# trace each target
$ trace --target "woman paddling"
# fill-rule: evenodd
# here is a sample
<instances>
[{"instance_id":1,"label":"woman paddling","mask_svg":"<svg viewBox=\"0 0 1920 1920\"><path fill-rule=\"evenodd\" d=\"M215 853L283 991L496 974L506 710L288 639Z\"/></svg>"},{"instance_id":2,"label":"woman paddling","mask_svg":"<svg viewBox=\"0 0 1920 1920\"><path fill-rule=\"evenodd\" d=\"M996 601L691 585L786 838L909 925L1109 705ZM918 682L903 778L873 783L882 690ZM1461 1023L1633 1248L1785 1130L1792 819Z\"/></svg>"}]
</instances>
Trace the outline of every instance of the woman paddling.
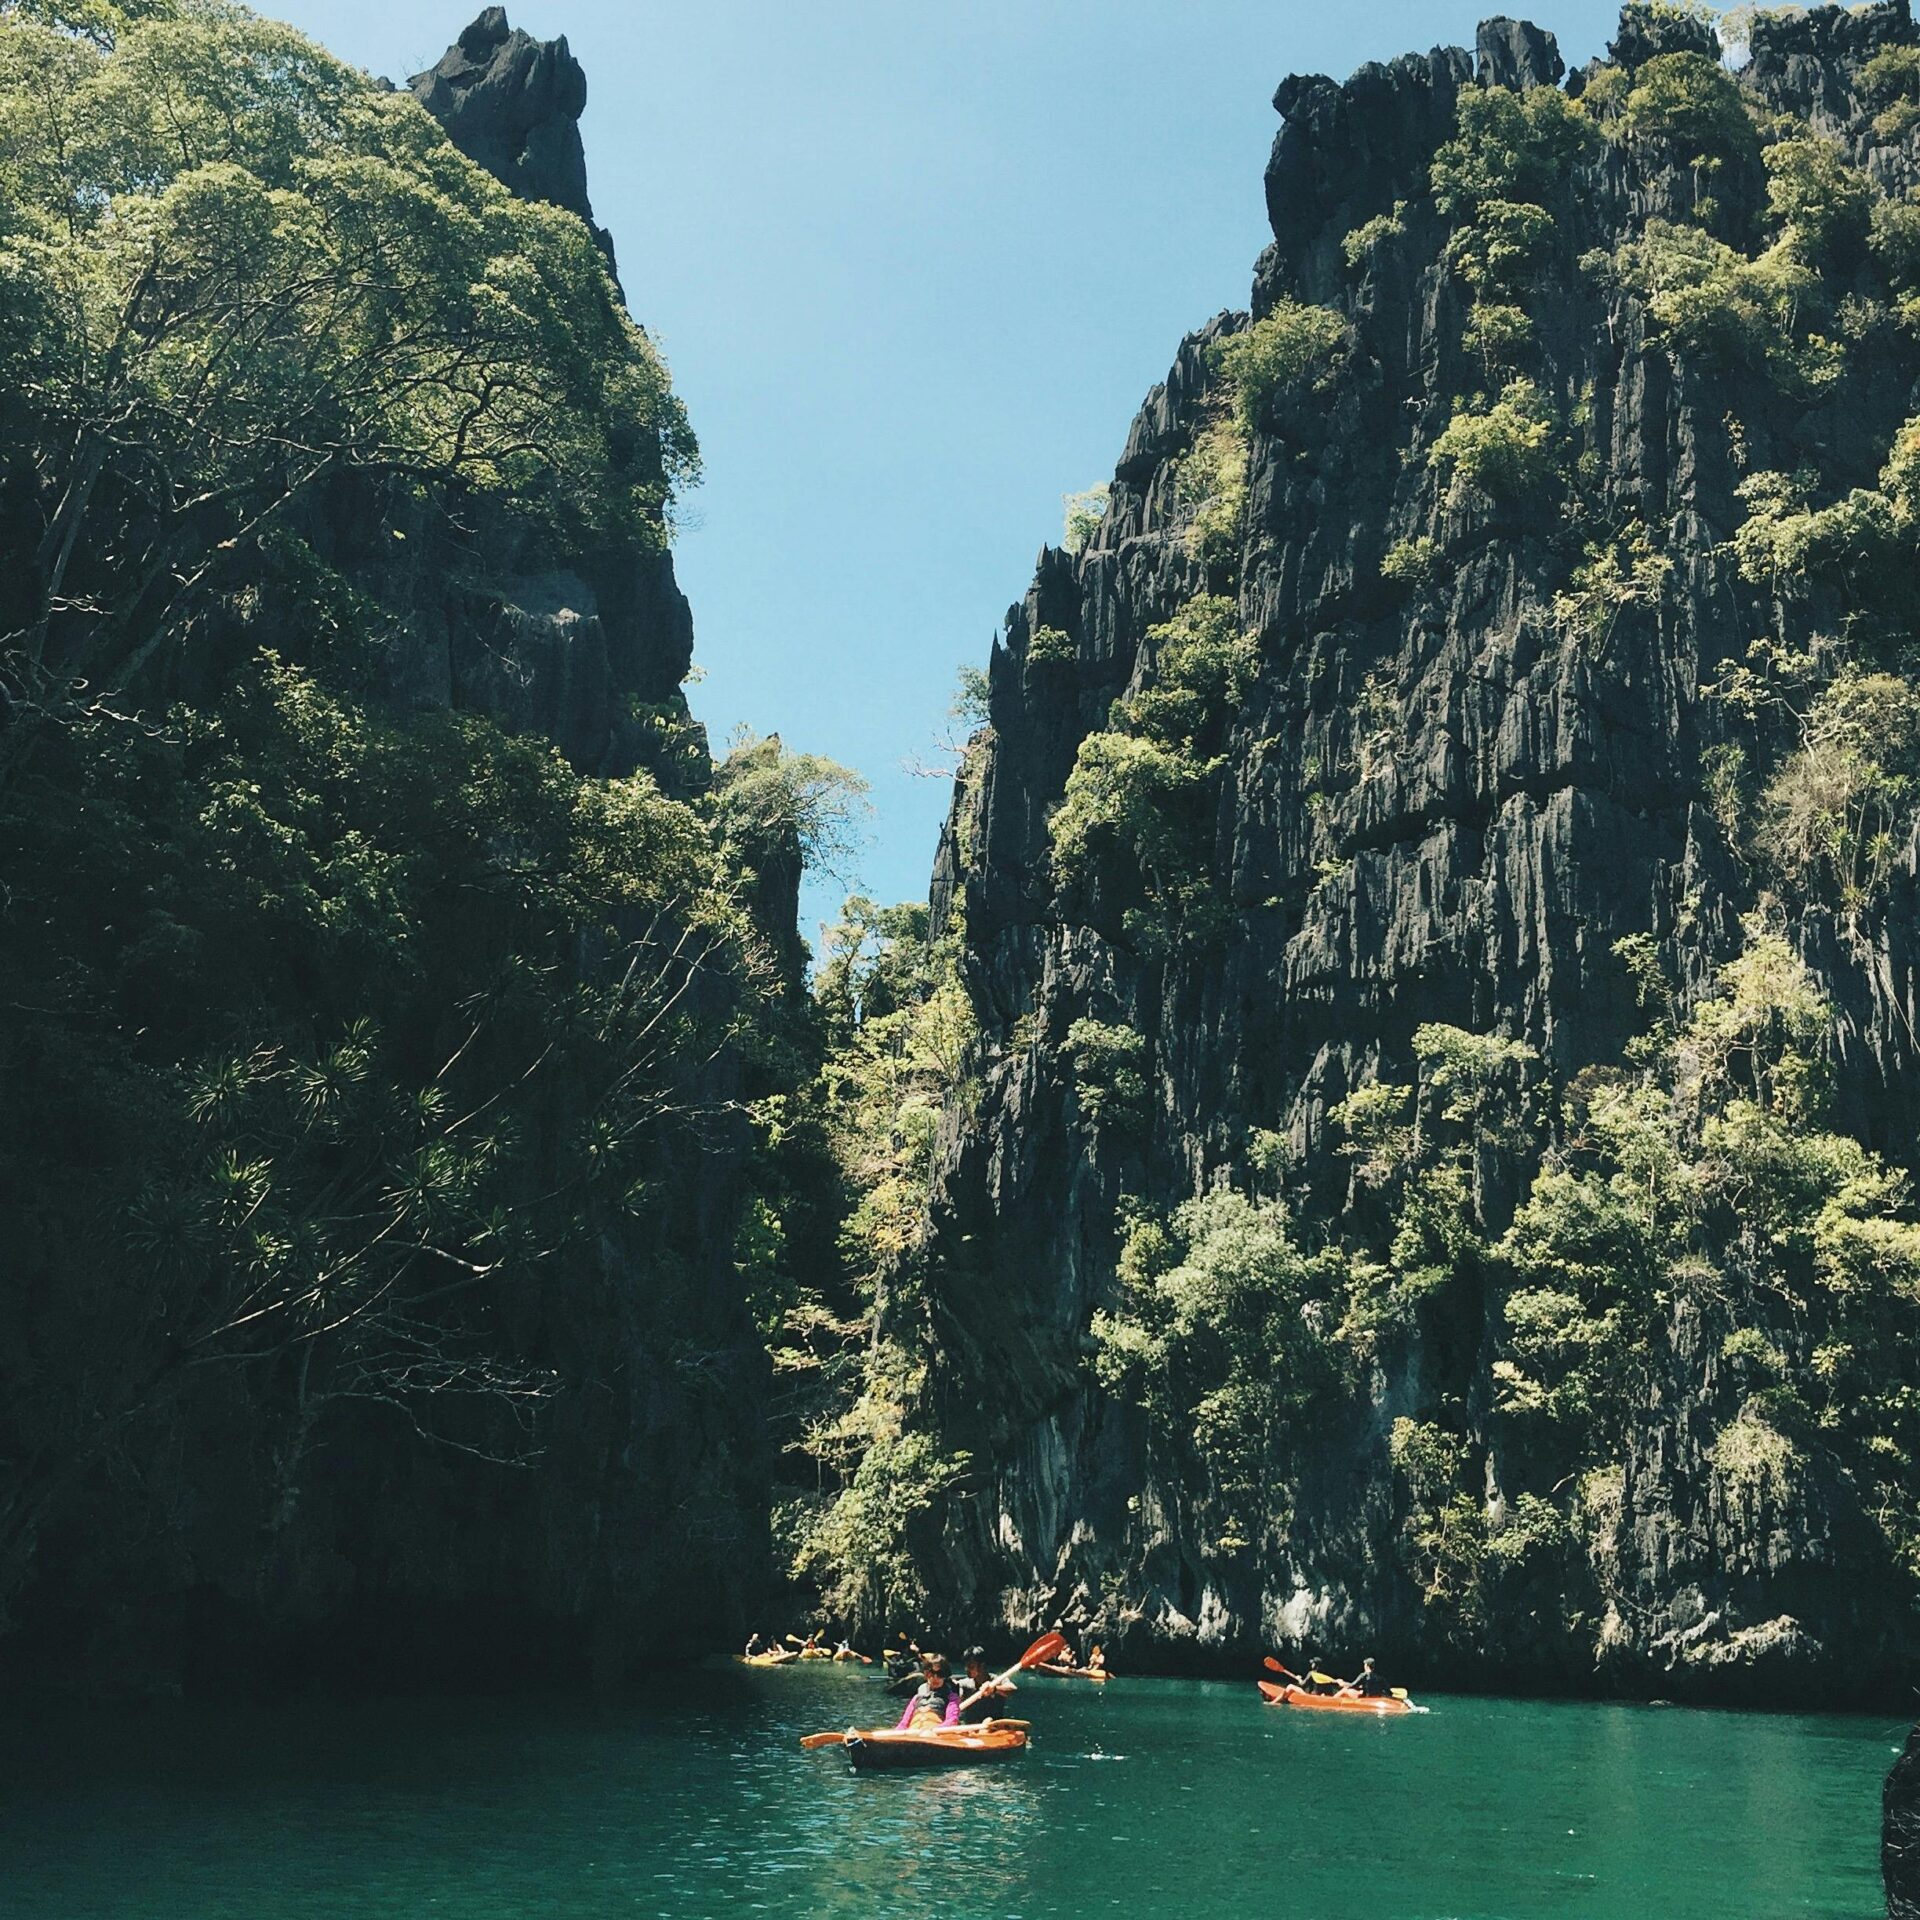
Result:
<instances>
[{"instance_id":1,"label":"woman paddling","mask_svg":"<svg viewBox=\"0 0 1920 1920\"><path fill-rule=\"evenodd\" d=\"M924 1656L924 1678L896 1724L896 1730L928 1729L957 1724L961 1696L949 1677L944 1657L937 1653Z\"/></svg>"}]
</instances>

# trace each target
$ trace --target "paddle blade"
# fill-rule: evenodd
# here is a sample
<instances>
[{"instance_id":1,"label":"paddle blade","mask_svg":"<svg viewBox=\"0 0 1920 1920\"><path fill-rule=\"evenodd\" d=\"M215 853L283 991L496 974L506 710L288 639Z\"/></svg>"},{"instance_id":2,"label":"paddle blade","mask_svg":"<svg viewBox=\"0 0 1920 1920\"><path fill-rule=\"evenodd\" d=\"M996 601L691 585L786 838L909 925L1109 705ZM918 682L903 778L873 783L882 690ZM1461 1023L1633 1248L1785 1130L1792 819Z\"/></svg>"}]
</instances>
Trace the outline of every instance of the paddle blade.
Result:
<instances>
[{"instance_id":1,"label":"paddle blade","mask_svg":"<svg viewBox=\"0 0 1920 1920\"><path fill-rule=\"evenodd\" d=\"M788 1633L784 1637L787 1642L795 1646L802 1646L806 1644L802 1637L792 1633Z\"/></svg>"},{"instance_id":2,"label":"paddle blade","mask_svg":"<svg viewBox=\"0 0 1920 1920\"><path fill-rule=\"evenodd\" d=\"M1333 1676L1317 1670L1311 1670L1309 1677L1314 1684L1340 1686L1346 1683Z\"/></svg>"},{"instance_id":3,"label":"paddle blade","mask_svg":"<svg viewBox=\"0 0 1920 1920\"><path fill-rule=\"evenodd\" d=\"M805 1750L811 1750L831 1745L841 1745L845 1743L846 1735L842 1732L821 1732L801 1737L799 1744Z\"/></svg>"},{"instance_id":4,"label":"paddle blade","mask_svg":"<svg viewBox=\"0 0 1920 1920\"><path fill-rule=\"evenodd\" d=\"M1392 1697L1398 1700L1405 1701L1409 1699L1408 1689L1395 1687L1389 1690Z\"/></svg>"},{"instance_id":5,"label":"paddle blade","mask_svg":"<svg viewBox=\"0 0 1920 1920\"><path fill-rule=\"evenodd\" d=\"M1017 1669L1026 1669L1055 1659L1067 1649L1067 1643L1064 1636L1057 1632L1049 1632L1033 1642L1017 1662Z\"/></svg>"},{"instance_id":6,"label":"paddle blade","mask_svg":"<svg viewBox=\"0 0 1920 1920\"><path fill-rule=\"evenodd\" d=\"M1270 1671L1291 1677L1291 1670L1287 1668L1272 1655L1264 1656L1263 1664Z\"/></svg>"}]
</instances>

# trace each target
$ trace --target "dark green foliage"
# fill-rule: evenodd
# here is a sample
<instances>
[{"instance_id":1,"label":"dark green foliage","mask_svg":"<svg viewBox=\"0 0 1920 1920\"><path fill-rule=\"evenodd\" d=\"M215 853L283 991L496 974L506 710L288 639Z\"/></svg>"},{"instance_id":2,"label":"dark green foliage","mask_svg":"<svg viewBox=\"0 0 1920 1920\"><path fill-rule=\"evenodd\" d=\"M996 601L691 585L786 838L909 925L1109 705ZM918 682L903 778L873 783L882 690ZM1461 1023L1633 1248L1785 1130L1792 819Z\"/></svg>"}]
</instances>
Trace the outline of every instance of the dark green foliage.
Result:
<instances>
[{"instance_id":1,"label":"dark green foliage","mask_svg":"<svg viewBox=\"0 0 1920 1920\"><path fill-rule=\"evenodd\" d=\"M1553 219L1542 207L1524 202L1488 201L1477 206L1472 223L1457 230L1448 241L1445 258L1477 295L1498 297L1525 287L1531 265L1551 242L1556 229Z\"/></svg>"},{"instance_id":2,"label":"dark green foliage","mask_svg":"<svg viewBox=\"0 0 1920 1920\"><path fill-rule=\"evenodd\" d=\"M292 1501L310 1434L345 1407L376 1402L440 1441L504 1457L536 1448L538 1404L557 1383L552 1358L515 1335L544 1285L601 1286L608 1234L654 1227L645 1313L671 1329L699 1283L699 1251L661 1231L673 1215L662 1175L677 1154L698 1160L705 1062L728 1035L731 982L747 984L746 929L720 887L702 824L648 781L581 782L546 745L512 740L477 718L417 717L403 730L325 692L311 677L261 657L220 707L141 724L97 713L49 737L0 797L10 910L0 923L10 1007L0 1039L0 1184L17 1197L4 1302L5 1456L26 1466L0 1547L22 1573L39 1511L235 1380L289 1423L275 1460L280 1499Z\"/></svg>"},{"instance_id":3,"label":"dark green foliage","mask_svg":"<svg viewBox=\"0 0 1920 1920\"><path fill-rule=\"evenodd\" d=\"M1394 585L1416 591L1428 589L1438 581L1443 556L1438 543L1428 535L1417 535L1395 542L1383 555L1380 568L1382 578Z\"/></svg>"},{"instance_id":4,"label":"dark green foliage","mask_svg":"<svg viewBox=\"0 0 1920 1920\"><path fill-rule=\"evenodd\" d=\"M1920 119L1920 47L1901 45L1884 48L1866 64L1862 76L1868 96L1879 108L1874 121L1874 132L1883 140L1898 140Z\"/></svg>"},{"instance_id":5,"label":"dark green foliage","mask_svg":"<svg viewBox=\"0 0 1920 1920\"><path fill-rule=\"evenodd\" d=\"M1770 212L1784 225L1786 242L1798 257L1814 262L1856 250L1865 239L1877 196L1869 177L1846 162L1834 142L1806 136L1766 147L1763 157L1768 177L1767 199Z\"/></svg>"},{"instance_id":6,"label":"dark green foliage","mask_svg":"<svg viewBox=\"0 0 1920 1920\"><path fill-rule=\"evenodd\" d=\"M1462 404L1429 451L1429 465L1443 476L1450 476L1458 487L1471 488L1499 499L1514 500L1538 491L1555 475L1558 454L1554 418L1543 395L1531 380L1512 380L1492 405Z\"/></svg>"},{"instance_id":7,"label":"dark green foliage","mask_svg":"<svg viewBox=\"0 0 1920 1920\"><path fill-rule=\"evenodd\" d=\"M1105 872L1113 853L1124 852L1154 910L1130 922L1137 935L1165 932L1164 921L1204 919L1208 894L1199 845L1217 745L1258 661L1254 642L1238 630L1236 606L1226 596L1206 595L1189 602L1174 619L1148 632L1157 653L1157 671L1146 687L1114 705L1111 728L1085 737L1050 829L1056 873L1064 886L1082 887Z\"/></svg>"},{"instance_id":8,"label":"dark green foliage","mask_svg":"<svg viewBox=\"0 0 1920 1920\"><path fill-rule=\"evenodd\" d=\"M458 153L410 95L383 92L286 27L211 6L114 30L112 52L10 13L0 21L0 369L7 445L38 450L34 486L13 479L26 559L11 582L5 672L35 694L86 677L93 686L136 688L216 642L294 650L294 637L258 622L300 552L290 541L323 490L353 484L391 541L440 513L494 500L559 542L660 544L671 489L694 472L694 445L656 354L617 301L592 236L572 215L519 200Z\"/></svg>"},{"instance_id":9,"label":"dark green foliage","mask_svg":"<svg viewBox=\"0 0 1920 1920\"><path fill-rule=\"evenodd\" d=\"M1822 289L1819 275L1784 241L1752 259L1700 229L1653 220L1639 239L1625 244L1612 257L1592 256L1582 264L1613 277L1644 301L1655 330L1676 348L1724 364L1763 371L1788 392L1816 394L1831 388L1844 373L1844 351L1837 341L1815 330L1820 314Z\"/></svg>"},{"instance_id":10,"label":"dark green foliage","mask_svg":"<svg viewBox=\"0 0 1920 1920\"><path fill-rule=\"evenodd\" d=\"M1173 1440L1190 1440L1205 1469L1217 1533L1210 1545L1230 1553L1259 1543L1285 1515L1285 1485L1298 1466L1318 1414L1352 1379L1346 1359L1326 1332L1343 1265L1337 1257L1307 1253L1295 1244L1284 1208L1222 1189L1182 1204L1164 1224L1145 1216L1136 1221L1121 1262L1127 1295L1119 1312L1094 1315L1095 1372L1109 1391L1140 1401Z\"/></svg>"}]
</instances>

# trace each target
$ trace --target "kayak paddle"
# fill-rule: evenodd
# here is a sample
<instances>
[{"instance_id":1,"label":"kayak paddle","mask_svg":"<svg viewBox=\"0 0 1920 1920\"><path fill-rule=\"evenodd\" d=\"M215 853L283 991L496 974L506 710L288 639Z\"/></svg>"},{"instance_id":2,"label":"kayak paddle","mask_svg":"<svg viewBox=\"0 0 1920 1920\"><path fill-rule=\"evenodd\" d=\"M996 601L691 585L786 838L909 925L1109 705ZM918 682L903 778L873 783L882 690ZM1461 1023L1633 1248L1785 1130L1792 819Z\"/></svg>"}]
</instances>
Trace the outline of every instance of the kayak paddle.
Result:
<instances>
[{"instance_id":1,"label":"kayak paddle","mask_svg":"<svg viewBox=\"0 0 1920 1920\"><path fill-rule=\"evenodd\" d=\"M1015 1664L991 1679L961 1701L959 1711L963 1712L986 1694L990 1688L997 1687L1009 1681L1015 1673L1055 1659L1066 1650L1065 1636L1057 1632L1049 1632L1032 1643Z\"/></svg>"}]
</instances>

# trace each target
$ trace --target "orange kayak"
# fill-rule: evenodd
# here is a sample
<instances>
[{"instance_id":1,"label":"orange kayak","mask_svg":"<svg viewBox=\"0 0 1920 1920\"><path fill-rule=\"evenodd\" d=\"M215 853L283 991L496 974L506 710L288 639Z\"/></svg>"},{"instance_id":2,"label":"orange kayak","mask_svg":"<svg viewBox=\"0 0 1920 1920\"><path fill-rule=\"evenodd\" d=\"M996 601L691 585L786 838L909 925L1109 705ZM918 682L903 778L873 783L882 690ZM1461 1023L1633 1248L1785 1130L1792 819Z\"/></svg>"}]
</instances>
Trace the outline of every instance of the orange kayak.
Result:
<instances>
[{"instance_id":1,"label":"orange kayak","mask_svg":"<svg viewBox=\"0 0 1920 1920\"><path fill-rule=\"evenodd\" d=\"M988 1726L914 1730L880 1729L848 1732L844 1747L853 1769L865 1771L903 1770L978 1763L1015 1758L1028 1746L1028 1734L1023 1728Z\"/></svg>"},{"instance_id":2,"label":"orange kayak","mask_svg":"<svg viewBox=\"0 0 1920 1920\"><path fill-rule=\"evenodd\" d=\"M1364 1713L1380 1717L1425 1712L1408 1701L1386 1696L1346 1696L1315 1693L1296 1686L1260 1681L1257 1686L1268 1705L1286 1705L1308 1709Z\"/></svg>"},{"instance_id":3,"label":"orange kayak","mask_svg":"<svg viewBox=\"0 0 1920 1920\"><path fill-rule=\"evenodd\" d=\"M1050 1663L1041 1665L1034 1670L1061 1677L1081 1678L1103 1683L1113 1676L1106 1668L1074 1667Z\"/></svg>"}]
</instances>

